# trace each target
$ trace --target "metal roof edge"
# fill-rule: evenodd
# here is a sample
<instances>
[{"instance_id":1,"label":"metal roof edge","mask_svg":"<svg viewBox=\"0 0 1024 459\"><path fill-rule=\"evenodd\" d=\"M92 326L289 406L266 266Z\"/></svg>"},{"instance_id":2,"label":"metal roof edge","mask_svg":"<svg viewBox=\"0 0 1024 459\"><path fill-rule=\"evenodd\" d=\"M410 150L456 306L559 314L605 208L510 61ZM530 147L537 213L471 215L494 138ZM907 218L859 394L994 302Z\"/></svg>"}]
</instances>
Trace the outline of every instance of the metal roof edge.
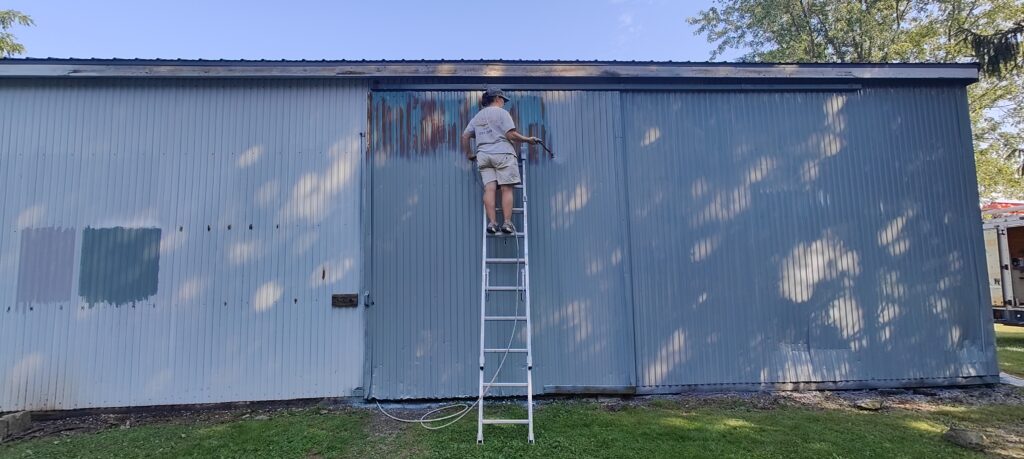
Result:
<instances>
[{"instance_id":1,"label":"metal roof edge","mask_svg":"<svg viewBox=\"0 0 1024 459\"><path fill-rule=\"evenodd\" d=\"M650 78L707 79L765 79L846 80L881 79L900 80L954 80L970 82L977 81L980 72L977 64L883 64L767 63L575 61L279 61L84 59L66 59L9 58L0 60L0 77L123 77L158 78L163 77L186 78L312 78L465 77L494 78L617 78L640 79Z\"/></svg>"}]
</instances>

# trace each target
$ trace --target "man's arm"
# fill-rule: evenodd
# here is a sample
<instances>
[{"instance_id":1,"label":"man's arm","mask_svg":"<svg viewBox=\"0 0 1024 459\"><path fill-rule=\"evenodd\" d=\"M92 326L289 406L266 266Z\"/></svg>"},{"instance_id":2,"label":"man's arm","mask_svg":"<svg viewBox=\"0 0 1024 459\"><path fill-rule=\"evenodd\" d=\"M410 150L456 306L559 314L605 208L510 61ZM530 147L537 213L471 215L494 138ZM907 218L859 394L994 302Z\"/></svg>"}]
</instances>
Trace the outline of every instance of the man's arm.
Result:
<instances>
[{"instance_id":1,"label":"man's arm","mask_svg":"<svg viewBox=\"0 0 1024 459\"><path fill-rule=\"evenodd\" d=\"M520 134L514 129L507 131L505 136L507 140L521 142L526 142L532 145L538 143L540 139L536 137L527 137Z\"/></svg>"},{"instance_id":2,"label":"man's arm","mask_svg":"<svg viewBox=\"0 0 1024 459\"><path fill-rule=\"evenodd\" d=\"M516 131L516 127L510 113L503 110L502 115L498 119L498 128L504 130L506 139L510 141L522 142L526 142L532 145L538 143L539 139L532 137L527 137L520 134Z\"/></svg>"},{"instance_id":3,"label":"man's arm","mask_svg":"<svg viewBox=\"0 0 1024 459\"><path fill-rule=\"evenodd\" d=\"M474 137L474 134L467 133L463 133L461 137L461 142L462 148L467 158L472 161L476 157L471 145L470 139Z\"/></svg>"}]
</instances>

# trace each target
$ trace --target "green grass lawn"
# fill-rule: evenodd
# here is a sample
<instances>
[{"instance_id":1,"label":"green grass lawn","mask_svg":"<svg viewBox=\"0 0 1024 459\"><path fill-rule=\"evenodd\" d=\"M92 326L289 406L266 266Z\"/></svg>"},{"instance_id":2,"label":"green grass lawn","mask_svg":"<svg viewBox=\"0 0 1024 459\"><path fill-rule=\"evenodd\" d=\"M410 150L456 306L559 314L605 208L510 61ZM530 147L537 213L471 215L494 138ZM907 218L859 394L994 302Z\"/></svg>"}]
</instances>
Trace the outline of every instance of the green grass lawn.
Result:
<instances>
[{"instance_id":1,"label":"green grass lawn","mask_svg":"<svg viewBox=\"0 0 1024 459\"><path fill-rule=\"evenodd\" d=\"M1024 425L1024 410L1019 406L941 407L926 411L887 410L880 412L865 412L843 409L819 409L790 406L760 409L744 401L710 402L691 409L669 400L656 400L639 406L629 406L613 411L595 403L563 402L545 405L537 410L537 444L526 445L525 426L489 426L484 446L475 445L475 418L471 415L448 430L428 431L413 425L381 432L379 415L368 410L278 412L266 420L241 420L205 425L163 424L25 441L0 446L0 457L400 457L604 457L613 458L720 457L824 458L841 457L982 457L977 453L948 444L940 437L948 424L994 429L1007 425ZM515 415L514 409L505 407L503 415Z\"/></svg>"},{"instance_id":2,"label":"green grass lawn","mask_svg":"<svg viewBox=\"0 0 1024 459\"><path fill-rule=\"evenodd\" d=\"M1001 370L1014 375L1024 377L1024 327L1016 327L997 324L996 328L998 358Z\"/></svg>"}]
</instances>

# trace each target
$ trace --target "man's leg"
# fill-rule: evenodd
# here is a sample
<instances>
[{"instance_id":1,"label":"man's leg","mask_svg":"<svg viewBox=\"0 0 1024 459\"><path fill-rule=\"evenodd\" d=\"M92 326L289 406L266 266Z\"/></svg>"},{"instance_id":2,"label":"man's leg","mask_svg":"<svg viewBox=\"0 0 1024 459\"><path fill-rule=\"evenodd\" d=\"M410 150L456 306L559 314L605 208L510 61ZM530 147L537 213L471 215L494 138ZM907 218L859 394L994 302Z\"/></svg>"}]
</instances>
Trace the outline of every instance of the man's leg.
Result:
<instances>
[{"instance_id":1,"label":"man's leg","mask_svg":"<svg viewBox=\"0 0 1024 459\"><path fill-rule=\"evenodd\" d=\"M504 220L504 222L512 222L512 217L514 201L514 184L501 185L502 197L502 209Z\"/></svg>"},{"instance_id":2,"label":"man's leg","mask_svg":"<svg viewBox=\"0 0 1024 459\"><path fill-rule=\"evenodd\" d=\"M497 225L496 219L495 200L495 193L497 185L497 181L491 181L485 184L483 195L483 202L488 220L490 224Z\"/></svg>"}]
</instances>

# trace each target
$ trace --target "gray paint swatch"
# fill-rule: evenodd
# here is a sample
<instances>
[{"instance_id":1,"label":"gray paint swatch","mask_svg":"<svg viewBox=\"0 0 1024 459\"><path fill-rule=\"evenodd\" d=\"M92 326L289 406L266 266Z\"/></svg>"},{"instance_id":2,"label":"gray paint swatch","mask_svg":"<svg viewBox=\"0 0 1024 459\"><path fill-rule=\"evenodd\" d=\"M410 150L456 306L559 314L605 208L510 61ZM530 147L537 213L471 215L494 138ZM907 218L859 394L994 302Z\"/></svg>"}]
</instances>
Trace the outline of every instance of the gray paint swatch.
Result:
<instances>
[{"instance_id":1,"label":"gray paint swatch","mask_svg":"<svg viewBox=\"0 0 1024 459\"><path fill-rule=\"evenodd\" d=\"M143 300L157 293L158 283L161 230L157 228L116 228L85 228L83 232L79 295L90 304L101 303L124 304Z\"/></svg>"},{"instance_id":2,"label":"gray paint swatch","mask_svg":"<svg viewBox=\"0 0 1024 459\"><path fill-rule=\"evenodd\" d=\"M51 303L73 300L73 279L75 244L75 230L71 228L51 228L29 228L21 231L21 240L18 271L18 278L16 299L19 304L32 303Z\"/></svg>"}]
</instances>

